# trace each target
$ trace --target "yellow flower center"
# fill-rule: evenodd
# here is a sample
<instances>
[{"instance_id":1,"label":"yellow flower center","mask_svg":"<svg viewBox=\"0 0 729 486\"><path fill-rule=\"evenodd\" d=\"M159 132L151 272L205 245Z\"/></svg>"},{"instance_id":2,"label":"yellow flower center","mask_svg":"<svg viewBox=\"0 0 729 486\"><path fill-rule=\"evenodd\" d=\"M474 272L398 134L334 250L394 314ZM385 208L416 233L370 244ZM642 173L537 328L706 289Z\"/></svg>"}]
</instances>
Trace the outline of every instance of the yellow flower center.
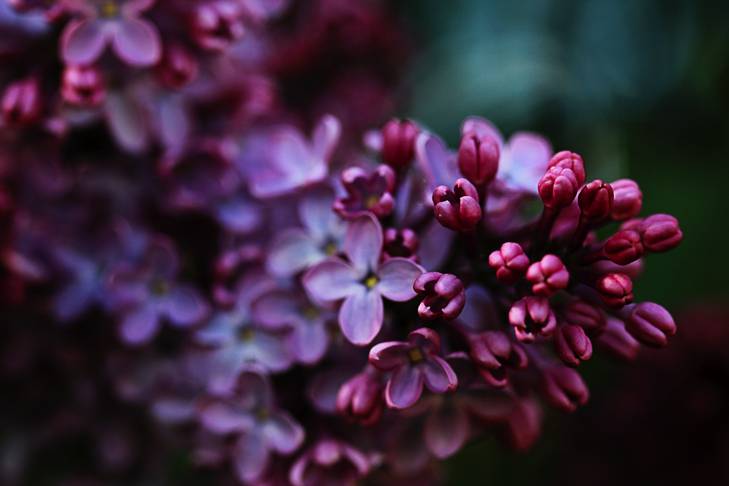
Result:
<instances>
[{"instance_id":1,"label":"yellow flower center","mask_svg":"<svg viewBox=\"0 0 729 486\"><path fill-rule=\"evenodd\" d=\"M419 348L412 348L408 353L409 358L412 364L413 363L418 363L424 360L424 356Z\"/></svg>"},{"instance_id":2,"label":"yellow flower center","mask_svg":"<svg viewBox=\"0 0 729 486\"><path fill-rule=\"evenodd\" d=\"M369 289L372 289L379 281L378 277L374 275L369 275L364 281L365 286Z\"/></svg>"},{"instance_id":3,"label":"yellow flower center","mask_svg":"<svg viewBox=\"0 0 729 486\"><path fill-rule=\"evenodd\" d=\"M112 0L106 0L101 3L99 11L101 16L105 18L108 18L117 16L119 12L119 7L116 1Z\"/></svg>"},{"instance_id":4,"label":"yellow flower center","mask_svg":"<svg viewBox=\"0 0 729 486\"><path fill-rule=\"evenodd\" d=\"M243 328L239 331L239 339L242 341L248 341L252 340L254 335L254 331L251 329L247 327Z\"/></svg>"}]
</instances>

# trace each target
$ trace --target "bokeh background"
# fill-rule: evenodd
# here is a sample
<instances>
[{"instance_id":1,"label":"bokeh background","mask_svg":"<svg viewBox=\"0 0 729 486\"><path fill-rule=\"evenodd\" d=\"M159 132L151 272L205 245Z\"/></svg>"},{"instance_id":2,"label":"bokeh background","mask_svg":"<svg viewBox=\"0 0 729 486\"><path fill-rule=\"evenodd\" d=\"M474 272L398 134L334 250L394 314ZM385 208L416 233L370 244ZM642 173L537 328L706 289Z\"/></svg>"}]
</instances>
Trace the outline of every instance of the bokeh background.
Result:
<instances>
[{"instance_id":1,"label":"bokeh background","mask_svg":"<svg viewBox=\"0 0 729 486\"><path fill-rule=\"evenodd\" d=\"M457 145L460 120L474 113L491 119L506 132L531 130L546 134L557 150L571 149L583 154L590 177L637 179L643 191L645 213L666 212L679 217L686 240L670 257L659 255L649 258L636 298L660 301L679 314L679 334L666 357L647 352L637 364L623 365L599 356L583 366L592 394L592 402L572 417L556 414L547 418L545 434L533 450L523 455L507 452L495 441L486 440L472 444L445 465L448 484L678 484L703 480L705 484L729 484L729 284L726 251L729 241L729 3L716 1L496 0L421 0L397 3L397 14L412 33L413 55L402 90L400 111L424 123Z\"/></svg>"}]
</instances>

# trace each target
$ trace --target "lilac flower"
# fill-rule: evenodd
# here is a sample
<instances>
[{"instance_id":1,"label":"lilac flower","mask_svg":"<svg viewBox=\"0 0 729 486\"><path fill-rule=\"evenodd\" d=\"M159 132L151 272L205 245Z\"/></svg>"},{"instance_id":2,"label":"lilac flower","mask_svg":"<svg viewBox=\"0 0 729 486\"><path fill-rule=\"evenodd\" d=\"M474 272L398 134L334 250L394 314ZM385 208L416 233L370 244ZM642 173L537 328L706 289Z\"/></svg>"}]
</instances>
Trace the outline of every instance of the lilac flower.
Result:
<instances>
[{"instance_id":1,"label":"lilac flower","mask_svg":"<svg viewBox=\"0 0 729 486\"><path fill-rule=\"evenodd\" d=\"M254 320L252 305L255 300L274 288L274 283L259 272L253 271L242 278L237 290L236 301L231 309L215 311L206 325L195 333L195 341L211 348L210 355L212 366L217 370L210 382L210 388L214 390L224 390L230 387L241 370L248 366L253 365L275 372L283 371L291 365L292 357L287 345L285 331L286 323L271 318L267 323Z\"/></svg>"},{"instance_id":2,"label":"lilac flower","mask_svg":"<svg viewBox=\"0 0 729 486\"><path fill-rule=\"evenodd\" d=\"M315 191L303 197L298 206L298 213L304 229L292 228L279 232L268 253L267 268L272 274L284 277L294 275L322 261L328 256L334 256L340 252L345 229L345 225L332 210L333 194L329 191Z\"/></svg>"},{"instance_id":3,"label":"lilac flower","mask_svg":"<svg viewBox=\"0 0 729 486\"><path fill-rule=\"evenodd\" d=\"M143 262L137 265L119 264L111 273L109 283L113 306L119 310L121 317L119 332L121 337L127 344L136 345L144 344L155 336L163 319L178 327L187 328L200 322L209 314L209 306L195 287L177 282L179 267L178 256L173 246L166 240L159 238L150 244Z\"/></svg>"},{"instance_id":4,"label":"lilac flower","mask_svg":"<svg viewBox=\"0 0 729 486\"><path fill-rule=\"evenodd\" d=\"M424 383L431 392L442 393L455 390L458 384L458 379L450 365L439 355L441 343L438 334L429 328L421 328L410 333L407 341L394 341L377 344L370 351L369 359L372 365L383 371L388 371L392 372L385 389L385 398L389 407L399 409L405 409L415 404L421 396Z\"/></svg>"},{"instance_id":5,"label":"lilac flower","mask_svg":"<svg viewBox=\"0 0 729 486\"><path fill-rule=\"evenodd\" d=\"M246 157L258 156L260 160L252 160L249 174L250 178L250 190L254 196L263 198L279 196L322 181L327 175L327 168L339 139L341 128L339 121L331 115L327 115L320 119L314 129L311 142L304 139L300 132L292 127L282 126L262 135L252 141L256 146Z\"/></svg>"},{"instance_id":6,"label":"lilac flower","mask_svg":"<svg viewBox=\"0 0 729 486\"><path fill-rule=\"evenodd\" d=\"M348 218L355 217L369 211L381 218L387 216L392 212L394 201L392 193L395 187L396 177L395 172L388 165L379 165L371 174L367 174L364 170L358 167L352 167L345 170L341 176L341 181L347 192L347 196L338 198L333 205L335 211L343 217Z\"/></svg>"},{"instance_id":7,"label":"lilac flower","mask_svg":"<svg viewBox=\"0 0 729 486\"><path fill-rule=\"evenodd\" d=\"M383 319L383 297L398 302L410 300L415 296L412 286L414 281L423 271L422 267L405 258L397 257L380 264L383 241L382 229L376 218L371 215L363 215L349 223L344 243L344 251L349 261L345 261L339 258L329 258L312 267L304 276L303 283L307 291L316 302L331 303L344 300L339 310L339 323L344 336L355 345L363 346L369 344L381 330Z\"/></svg>"},{"instance_id":8,"label":"lilac flower","mask_svg":"<svg viewBox=\"0 0 729 486\"><path fill-rule=\"evenodd\" d=\"M330 335L327 325L333 320L334 316L332 312L320 309L309 302L305 295L291 291L273 291L263 295L254 302L252 308L253 320L273 329L287 327L291 328L290 336L291 350L298 361L304 364L310 365L320 361L326 352L330 342Z\"/></svg>"},{"instance_id":9,"label":"lilac flower","mask_svg":"<svg viewBox=\"0 0 729 486\"><path fill-rule=\"evenodd\" d=\"M232 460L236 475L241 481L248 482L260 478L267 468L273 452L285 455L293 453L304 441L304 430L290 415L275 406L273 392L271 385L266 376L255 370L249 370L242 373L232 394L221 398L212 398L206 403L202 404L199 412L200 420L204 427L214 433L226 435L235 434L237 438L232 453Z\"/></svg>"},{"instance_id":10,"label":"lilac flower","mask_svg":"<svg viewBox=\"0 0 729 486\"><path fill-rule=\"evenodd\" d=\"M134 66L149 66L155 64L161 56L161 43L157 29L153 24L138 17L153 5L155 0L107 0L100 2L85 0L66 0L67 9L72 12L81 14L83 18L71 21L64 29L61 42L61 52L63 59L67 64L78 65L89 65L98 59L107 45L111 44L116 55L127 64Z\"/></svg>"},{"instance_id":11,"label":"lilac flower","mask_svg":"<svg viewBox=\"0 0 729 486\"><path fill-rule=\"evenodd\" d=\"M305 452L294 464L290 470L289 479L294 486L354 486L360 478L364 477L370 470L370 461L365 454L345 442L332 439L322 439Z\"/></svg>"}]
</instances>

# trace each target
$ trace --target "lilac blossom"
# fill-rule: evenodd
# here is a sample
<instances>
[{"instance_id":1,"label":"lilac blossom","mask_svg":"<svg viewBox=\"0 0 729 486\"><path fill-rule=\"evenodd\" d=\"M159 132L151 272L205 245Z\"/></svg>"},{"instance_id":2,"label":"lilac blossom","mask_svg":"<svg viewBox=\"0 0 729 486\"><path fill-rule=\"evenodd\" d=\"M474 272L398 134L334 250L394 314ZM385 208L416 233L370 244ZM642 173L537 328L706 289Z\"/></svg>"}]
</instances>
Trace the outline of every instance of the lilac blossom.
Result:
<instances>
[{"instance_id":1,"label":"lilac blossom","mask_svg":"<svg viewBox=\"0 0 729 486\"><path fill-rule=\"evenodd\" d=\"M361 216L349 223L344 243L344 252L349 261L338 258L329 258L312 267L303 277L303 282L307 291L316 302L333 303L344 300L339 309L339 325L345 337L354 344L361 346L368 344L375 338L381 329L384 315L382 297L399 302L411 300L415 295L412 285L414 281L423 271L422 267L409 260L400 257L392 258L381 264L380 260L383 243L382 229L377 219L370 215Z\"/></svg>"},{"instance_id":2,"label":"lilac blossom","mask_svg":"<svg viewBox=\"0 0 729 486\"><path fill-rule=\"evenodd\" d=\"M305 452L294 464L290 470L289 479L294 486L336 486L355 485L359 479L365 476L371 468L369 458L359 450L344 442L332 439L322 439Z\"/></svg>"},{"instance_id":3,"label":"lilac blossom","mask_svg":"<svg viewBox=\"0 0 729 486\"><path fill-rule=\"evenodd\" d=\"M62 56L65 62L72 65L88 65L97 60L107 46L111 45L116 55L127 64L134 66L149 66L155 64L161 56L161 41L156 27L147 20L140 18L141 14L152 6L155 0L109 0L101 2L86 0L64 0L67 11L81 15L80 19L73 20L65 27L61 41Z\"/></svg>"}]
</instances>

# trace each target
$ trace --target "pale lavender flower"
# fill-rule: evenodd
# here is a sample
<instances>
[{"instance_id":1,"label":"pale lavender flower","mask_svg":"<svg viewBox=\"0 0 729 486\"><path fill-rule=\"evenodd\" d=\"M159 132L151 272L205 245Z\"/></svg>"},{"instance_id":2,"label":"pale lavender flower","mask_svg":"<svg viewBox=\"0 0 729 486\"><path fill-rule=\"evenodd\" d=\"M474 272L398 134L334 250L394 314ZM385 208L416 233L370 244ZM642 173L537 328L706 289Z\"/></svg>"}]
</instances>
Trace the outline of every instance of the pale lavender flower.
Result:
<instances>
[{"instance_id":1,"label":"pale lavender flower","mask_svg":"<svg viewBox=\"0 0 729 486\"><path fill-rule=\"evenodd\" d=\"M401 257L392 258L380 264L383 241L382 229L377 219L371 215L363 215L349 223L344 243L344 251L349 261L338 258L329 258L312 267L304 276L303 283L308 293L315 301L323 303L333 303L344 300L339 309L339 325L345 337L354 344L361 346L369 344L377 335L382 327L383 317L383 297L394 301L403 302L411 299L416 295L412 287L415 280L424 270L420 266L409 260Z\"/></svg>"}]
</instances>

